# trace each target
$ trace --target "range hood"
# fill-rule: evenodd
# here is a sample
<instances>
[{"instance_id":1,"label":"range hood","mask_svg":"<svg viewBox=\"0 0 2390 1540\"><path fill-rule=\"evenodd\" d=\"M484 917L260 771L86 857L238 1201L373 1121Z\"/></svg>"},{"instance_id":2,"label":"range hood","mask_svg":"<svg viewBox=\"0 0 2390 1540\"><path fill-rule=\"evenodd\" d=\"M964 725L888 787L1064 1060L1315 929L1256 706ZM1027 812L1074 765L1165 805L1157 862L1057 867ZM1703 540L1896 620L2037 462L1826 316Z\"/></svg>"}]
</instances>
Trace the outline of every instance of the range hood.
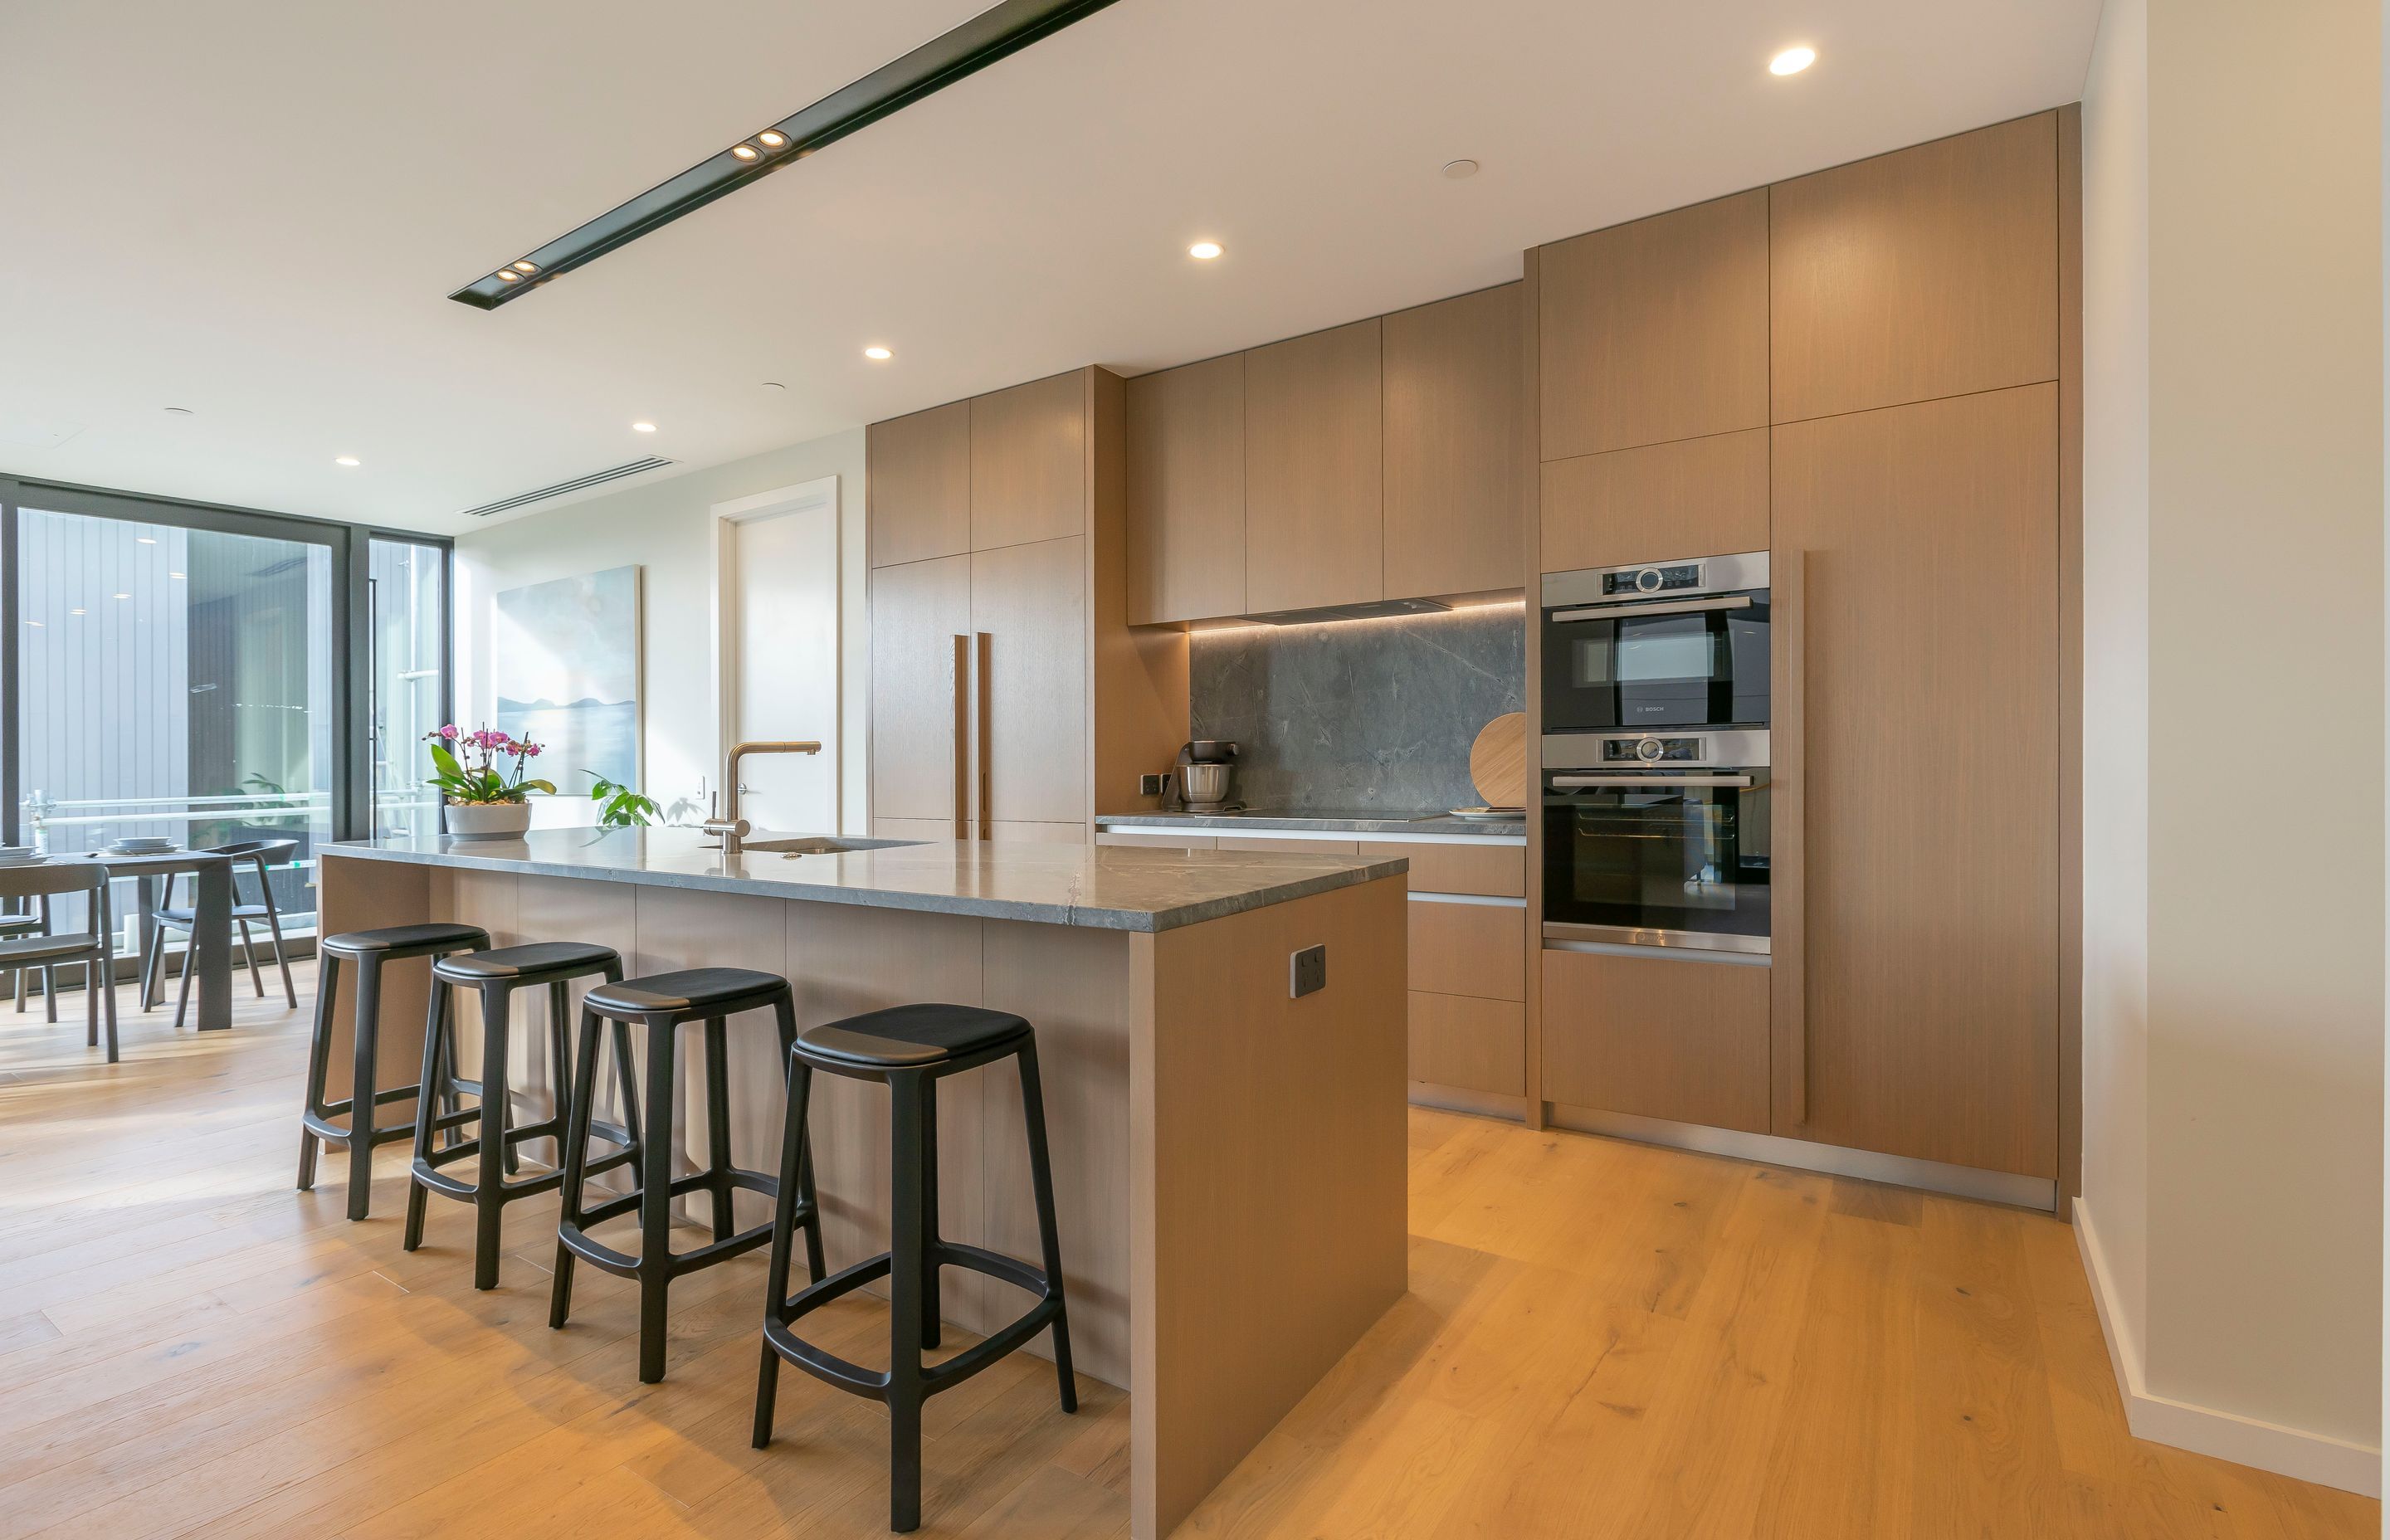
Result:
<instances>
[{"instance_id":1,"label":"range hood","mask_svg":"<svg viewBox=\"0 0 2390 1540\"><path fill-rule=\"evenodd\" d=\"M1251 614L1241 617L1245 622L1279 625L1297 625L1449 611L1454 607L1440 600L1429 598L1401 598L1308 610Z\"/></svg>"}]
</instances>

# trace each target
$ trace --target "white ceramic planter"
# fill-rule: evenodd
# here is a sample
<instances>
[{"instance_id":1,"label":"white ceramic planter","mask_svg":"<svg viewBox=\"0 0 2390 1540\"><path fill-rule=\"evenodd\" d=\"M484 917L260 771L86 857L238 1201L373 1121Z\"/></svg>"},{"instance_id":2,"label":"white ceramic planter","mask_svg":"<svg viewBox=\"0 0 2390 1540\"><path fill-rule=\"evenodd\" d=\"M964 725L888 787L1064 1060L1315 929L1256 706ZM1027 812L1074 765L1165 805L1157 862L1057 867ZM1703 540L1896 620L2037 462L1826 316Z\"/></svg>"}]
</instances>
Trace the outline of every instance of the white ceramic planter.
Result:
<instances>
[{"instance_id":1,"label":"white ceramic planter","mask_svg":"<svg viewBox=\"0 0 2390 1540\"><path fill-rule=\"evenodd\" d=\"M446 830L451 836L465 839L489 839L520 838L530 827L532 810L527 802L520 802L481 804L447 803L443 808Z\"/></svg>"}]
</instances>

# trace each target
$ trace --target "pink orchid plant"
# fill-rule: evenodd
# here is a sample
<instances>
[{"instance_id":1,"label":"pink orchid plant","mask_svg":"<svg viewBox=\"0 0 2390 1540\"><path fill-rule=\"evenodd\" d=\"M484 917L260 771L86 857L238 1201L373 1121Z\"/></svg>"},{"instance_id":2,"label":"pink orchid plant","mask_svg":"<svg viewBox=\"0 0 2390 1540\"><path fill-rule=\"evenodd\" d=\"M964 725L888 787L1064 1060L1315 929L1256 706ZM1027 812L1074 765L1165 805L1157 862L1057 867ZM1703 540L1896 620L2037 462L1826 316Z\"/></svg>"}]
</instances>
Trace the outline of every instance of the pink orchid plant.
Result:
<instances>
[{"instance_id":1,"label":"pink orchid plant","mask_svg":"<svg viewBox=\"0 0 2390 1540\"><path fill-rule=\"evenodd\" d=\"M480 805L524 802L532 790L553 795L557 788L546 780L525 776L526 763L541 754L544 746L486 727L465 733L451 723L425 736L437 774L424 784L438 788L450 803ZM500 769L508 759L513 760L510 772Z\"/></svg>"}]
</instances>

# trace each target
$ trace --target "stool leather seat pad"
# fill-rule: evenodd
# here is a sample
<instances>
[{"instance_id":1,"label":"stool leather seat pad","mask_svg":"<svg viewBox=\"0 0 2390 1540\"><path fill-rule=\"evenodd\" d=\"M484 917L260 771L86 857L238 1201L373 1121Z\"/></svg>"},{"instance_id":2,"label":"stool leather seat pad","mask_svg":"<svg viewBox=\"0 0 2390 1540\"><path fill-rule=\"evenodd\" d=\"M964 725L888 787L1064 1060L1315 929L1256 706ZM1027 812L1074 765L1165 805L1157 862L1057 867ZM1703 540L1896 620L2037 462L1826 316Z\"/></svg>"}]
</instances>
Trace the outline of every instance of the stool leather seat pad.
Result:
<instances>
[{"instance_id":1,"label":"stool leather seat pad","mask_svg":"<svg viewBox=\"0 0 2390 1540\"><path fill-rule=\"evenodd\" d=\"M1016 1014L981 1007L944 1004L913 1004L881 1009L799 1032L797 1041L801 1052L860 1066L907 1069L932 1065L1009 1042L1031 1033L1030 1023Z\"/></svg>"},{"instance_id":2,"label":"stool leather seat pad","mask_svg":"<svg viewBox=\"0 0 2390 1540\"><path fill-rule=\"evenodd\" d=\"M433 967L442 977L467 983L508 981L566 968L598 969L620 960L613 948L595 943L572 942L541 942L451 956L439 960Z\"/></svg>"},{"instance_id":3,"label":"stool leather seat pad","mask_svg":"<svg viewBox=\"0 0 2390 1540\"><path fill-rule=\"evenodd\" d=\"M479 927L453 922L427 922L334 934L320 943L328 950L357 955L452 944L458 947L476 947L487 945L487 932Z\"/></svg>"},{"instance_id":4,"label":"stool leather seat pad","mask_svg":"<svg viewBox=\"0 0 2390 1540\"><path fill-rule=\"evenodd\" d=\"M584 997L585 1006L605 1014L633 1016L698 1012L711 1006L769 995L787 988L787 981L776 974L730 967L713 967L658 973L594 987Z\"/></svg>"}]
</instances>

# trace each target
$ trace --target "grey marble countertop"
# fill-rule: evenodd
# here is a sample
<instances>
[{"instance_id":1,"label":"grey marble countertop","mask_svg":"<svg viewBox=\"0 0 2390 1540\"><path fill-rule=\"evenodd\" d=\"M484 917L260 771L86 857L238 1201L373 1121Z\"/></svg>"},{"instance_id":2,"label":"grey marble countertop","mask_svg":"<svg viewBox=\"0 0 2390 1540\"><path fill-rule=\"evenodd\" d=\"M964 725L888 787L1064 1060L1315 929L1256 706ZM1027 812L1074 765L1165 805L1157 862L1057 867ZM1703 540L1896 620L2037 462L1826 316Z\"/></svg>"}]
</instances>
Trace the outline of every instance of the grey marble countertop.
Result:
<instances>
[{"instance_id":1,"label":"grey marble countertop","mask_svg":"<svg viewBox=\"0 0 2390 1540\"><path fill-rule=\"evenodd\" d=\"M1313 810L1291 812L1259 809L1237 814L1145 813L1099 816L1097 821L1101 828L1162 825L1232 832L1241 830L1256 833L1283 830L1382 835L1411 835L1524 841L1524 822L1479 822L1431 812L1408 815L1385 810Z\"/></svg>"},{"instance_id":2,"label":"grey marble countertop","mask_svg":"<svg viewBox=\"0 0 2390 1540\"><path fill-rule=\"evenodd\" d=\"M1173 929L1406 872L1407 862L1322 853L1199 852L1071 843L934 841L839 853L798 855L748 850L728 862L695 828L533 830L521 840L393 836L318 847L334 856L744 893L775 898L968 915L1079 927L1150 931ZM787 838L758 831L748 841Z\"/></svg>"}]
</instances>

